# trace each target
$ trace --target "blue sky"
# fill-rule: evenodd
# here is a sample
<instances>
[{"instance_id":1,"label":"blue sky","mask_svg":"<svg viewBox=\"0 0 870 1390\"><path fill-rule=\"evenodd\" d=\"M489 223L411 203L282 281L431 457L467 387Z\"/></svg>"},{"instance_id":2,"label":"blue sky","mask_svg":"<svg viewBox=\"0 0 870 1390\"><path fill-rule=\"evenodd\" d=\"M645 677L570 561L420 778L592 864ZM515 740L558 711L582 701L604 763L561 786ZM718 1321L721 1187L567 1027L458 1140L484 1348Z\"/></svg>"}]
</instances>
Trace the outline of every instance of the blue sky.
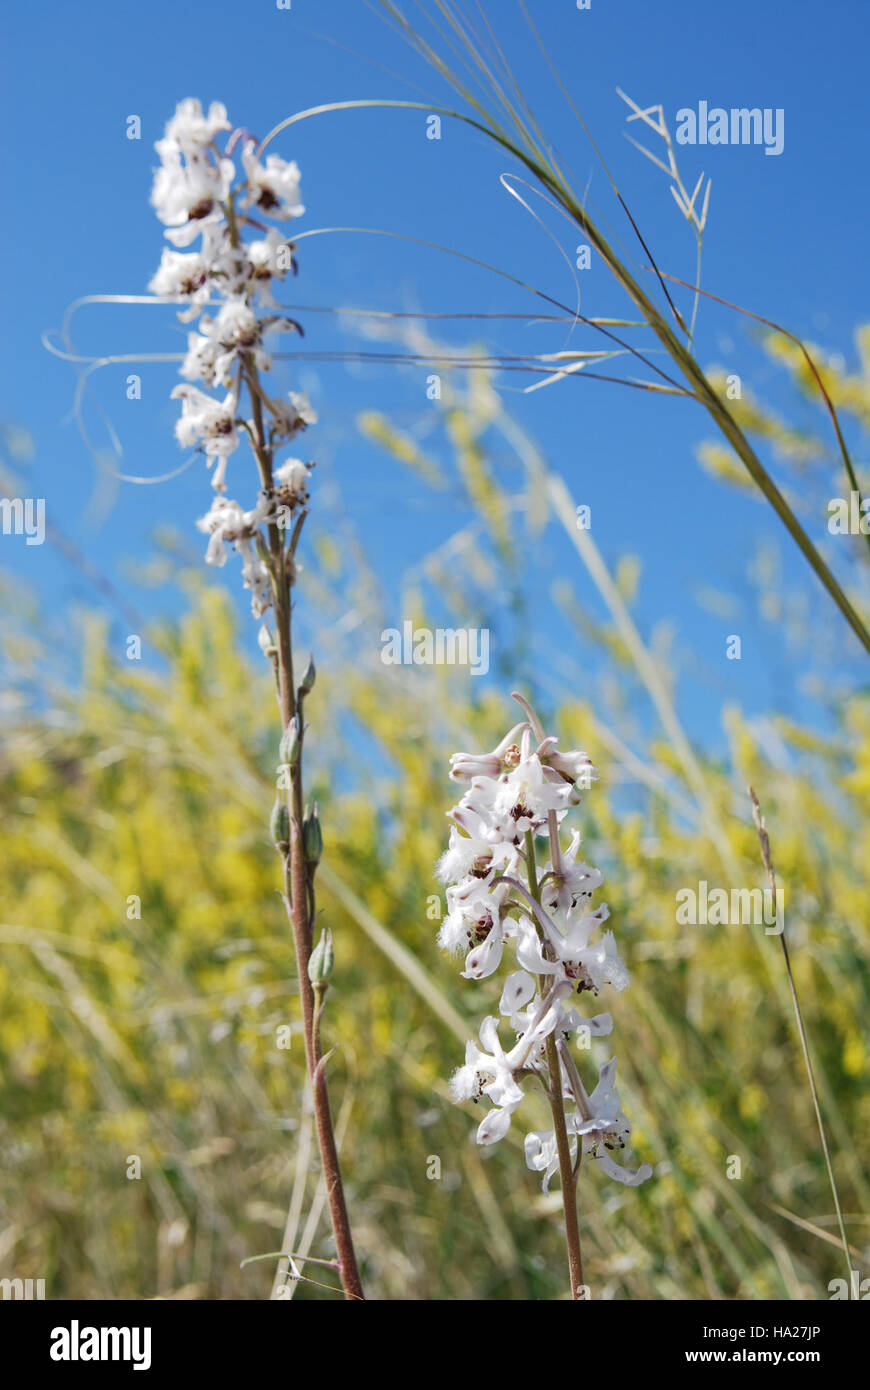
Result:
<instances>
[{"instance_id":1,"label":"blue sky","mask_svg":"<svg viewBox=\"0 0 870 1390\"><path fill-rule=\"evenodd\" d=\"M260 136L285 116L313 105L357 98L444 98L437 82L361 0L294 0L288 12L265 0L69 6L51 2L6 11L3 66L6 312L1 419L30 428L37 448L26 485L56 523L146 615L175 610L183 600L169 588L149 590L130 577L130 561L148 559L156 527L170 523L201 545L191 522L209 506L210 490L201 463L157 487L113 482L97 468L69 418L75 374L43 349L40 339L77 297L97 293L143 294L161 254L162 232L148 205L154 143L179 98L221 99L234 119ZM862 0L773 0L701 6L694 0L593 2L583 13L569 0L531 0L531 8L560 70L664 269L691 278L695 247L659 173L628 145L619 85L644 107L661 101L673 130L677 109L698 104L784 108L785 148L777 158L756 147L686 148L680 156L689 186L703 169L713 180L703 284L853 358L852 330L867 314L866 62L870 9ZM782 544L786 585L818 609L818 585L768 509L708 478L693 458L694 446L712 432L699 408L592 382L567 383L523 398L507 379L518 414L577 498L592 505L594 537L609 563L630 551L644 560L637 619L645 636L662 620L673 624L689 673L681 704L690 730L715 742L723 701L798 714L801 663L758 618L745 570L759 542ZM336 226L380 228L431 240L481 258L573 304L574 284L550 238L498 183L507 159L467 129L448 122L439 141L428 141L421 112L357 111L312 119L286 133L274 148L301 165L307 214L294 230ZM335 483L370 547L389 603L406 568L466 520L453 495L429 502L399 468L360 445L353 422L362 408L383 410L409 429L425 409L426 371L309 363L277 372L285 386L303 385L315 399L323 424L307 438L326 482ZM342 233L303 241L295 304L529 313L529 321L490 334L495 350L557 351L565 332L533 322L537 302L503 280L410 241ZM94 385L122 441L124 471L153 478L185 461L173 439L172 367L142 367L142 400L125 400L124 369L110 367ZM536 112L596 208L629 244L596 158L532 49L518 9L504 0L489 7ZM168 308L85 309L75 322L75 344L82 353L173 352L184 334ZM702 363L721 362L798 421L822 424L792 398L752 345L744 320L704 304L696 343ZM53 550L4 536L1 563L55 601L90 598L78 574ZM551 539L532 558L547 584L566 567L594 617L603 610L567 547ZM604 267L580 273L584 314L606 316L626 309ZM301 313L311 351L341 350L355 345L334 317ZM837 613L821 606L843 676L861 672L861 659ZM713 618L697 600L701 585L733 595L736 618ZM743 661L723 661L725 633L744 634ZM569 253L578 240L564 223L547 219ZM141 117L142 140L126 139L128 116ZM824 540L824 517L807 521L814 539ZM455 324L450 339L462 347L468 336ZM88 409L94 437L103 442L98 418ZM230 567L215 582L234 583Z\"/></svg>"}]
</instances>

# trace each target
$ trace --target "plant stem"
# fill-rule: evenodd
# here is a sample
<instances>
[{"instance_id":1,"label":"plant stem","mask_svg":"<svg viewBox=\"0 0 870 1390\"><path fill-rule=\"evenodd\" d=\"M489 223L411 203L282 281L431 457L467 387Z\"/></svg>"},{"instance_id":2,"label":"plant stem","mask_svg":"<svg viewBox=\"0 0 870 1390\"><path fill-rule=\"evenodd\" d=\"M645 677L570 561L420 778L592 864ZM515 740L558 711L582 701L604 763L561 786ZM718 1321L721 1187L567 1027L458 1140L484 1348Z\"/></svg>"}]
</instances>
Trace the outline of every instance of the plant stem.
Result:
<instances>
[{"instance_id":1,"label":"plant stem","mask_svg":"<svg viewBox=\"0 0 870 1390\"><path fill-rule=\"evenodd\" d=\"M300 767L293 781L293 801L290 826L290 850L284 857L285 895L290 904L290 916L297 959L307 1065L312 1087L315 1121L342 1282L347 1299L363 1299L364 1295L356 1261L331 1113L325 1065L320 1044L319 1014L308 972L312 943L312 931L308 916L307 873L302 839L301 772Z\"/></svg>"},{"instance_id":2,"label":"plant stem","mask_svg":"<svg viewBox=\"0 0 870 1390\"><path fill-rule=\"evenodd\" d=\"M551 1032L546 1041L546 1050L549 1072L548 1098L550 1105L558 1154L572 1300L581 1300L584 1281L577 1209L577 1177L571 1157L570 1143L567 1131L562 1090L562 1070L555 1039ZM540 903L540 888L538 882L534 834L530 830L525 834L526 868L530 895ZM545 992L546 982L544 977L539 977L539 987L542 999ZM545 953L547 945L540 928L536 922ZM558 848L558 830L556 826L556 845Z\"/></svg>"},{"instance_id":3,"label":"plant stem","mask_svg":"<svg viewBox=\"0 0 870 1390\"><path fill-rule=\"evenodd\" d=\"M550 1075L549 1096L558 1153L572 1299L581 1300L584 1281L577 1209L577 1178L572 1160L566 1125L563 1099L561 1066L554 1038L551 1033L547 1040L547 1053Z\"/></svg>"},{"instance_id":4,"label":"plant stem","mask_svg":"<svg viewBox=\"0 0 870 1390\"><path fill-rule=\"evenodd\" d=\"M292 768L288 810L290 826L289 846L283 857L284 896L293 933L301 1004L307 1069L312 1089L315 1123L341 1278L347 1300L365 1299L355 1255L331 1113L325 1065L320 1042L320 1010L315 1007L314 991L308 973L313 937L313 921L310 906L310 876L302 836L304 809L302 765L304 730L301 706L294 687L292 640L292 606L282 530L273 523L268 529L273 584L277 647L278 693L282 731L296 723L298 760ZM246 355L244 369L251 399L255 455L264 490L273 487L272 452L267 443L258 371L250 354ZM279 1267L276 1281L286 1270Z\"/></svg>"}]
</instances>

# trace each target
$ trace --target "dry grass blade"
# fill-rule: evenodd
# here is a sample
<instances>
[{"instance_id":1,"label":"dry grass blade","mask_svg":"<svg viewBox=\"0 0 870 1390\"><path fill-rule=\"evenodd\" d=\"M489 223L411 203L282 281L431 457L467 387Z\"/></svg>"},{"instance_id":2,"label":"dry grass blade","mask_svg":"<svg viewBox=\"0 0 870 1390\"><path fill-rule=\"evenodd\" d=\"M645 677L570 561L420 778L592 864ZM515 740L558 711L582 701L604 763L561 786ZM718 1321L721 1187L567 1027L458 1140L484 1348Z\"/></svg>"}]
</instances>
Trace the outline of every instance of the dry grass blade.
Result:
<instances>
[{"instance_id":1,"label":"dry grass blade","mask_svg":"<svg viewBox=\"0 0 870 1390\"><path fill-rule=\"evenodd\" d=\"M789 986L823 1154L835 1207L843 1252L850 1278L852 1270L849 1244L822 1116L807 1037L792 970L783 921L779 937L785 963ZM776 879L771 854L769 838L756 794L750 785L748 790L752 806L752 814L759 838L762 860L768 875L773 900L777 901Z\"/></svg>"},{"instance_id":2,"label":"dry grass blade","mask_svg":"<svg viewBox=\"0 0 870 1390\"><path fill-rule=\"evenodd\" d=\"M462 121L517 158L572 219L604 261L619 285L631 298L687 380L769 504L773 508L866 651L870 654L870 631L756 453L728 405L719 396L691 351L691 334L671 296L640 229L627 204L611 181L616 196L648 258L671 313L689 341L689 347L681 340L601 232L550 157L550 153L521 119L515 118L515 136L508 135L496 115L471 96L449 67L418 34L389 0L379 2L401 28L412 47L425 56L475 112L475 117L443 107L439 113ZM383 102L387 105L424 109L419 103ZM440 0L434 0L441 12L445 9ZM465 37L466 44L473 52L474 44Z\"/></svg>"}]
</instances>

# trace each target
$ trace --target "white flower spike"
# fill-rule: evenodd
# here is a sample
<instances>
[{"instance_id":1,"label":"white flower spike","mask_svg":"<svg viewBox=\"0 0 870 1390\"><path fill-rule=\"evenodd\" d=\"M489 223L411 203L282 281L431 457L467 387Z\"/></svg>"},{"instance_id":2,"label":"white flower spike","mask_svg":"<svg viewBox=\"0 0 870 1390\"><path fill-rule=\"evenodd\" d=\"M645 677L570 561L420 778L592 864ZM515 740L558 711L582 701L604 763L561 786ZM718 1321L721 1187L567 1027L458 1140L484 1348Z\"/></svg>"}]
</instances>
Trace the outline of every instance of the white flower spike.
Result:
<instances>
[{"instance_id":1,"label":"white flower spike","mask_svg":"<svg viewBox=\"0 0 870 1390\"><path fill-rule=\"evenodd\" d=\"M276 227L263 227L262 216L284 222L302 215L299 166L270 153L263 162L257 155L257 142L246 136L241 158L242 179L228 153L238 141L239 133L231 134L222 154L217 141L233 129L224 105L213 101L206 112L198 99L182 100L155 147L159 160L150 199L169 241L149 288L156 296L178 304L181 322L199 321L187 339L187 350L172 397L182 402L175 433L181 447L200 449L210 470L212 487L218 495L209 512L196 524L209 536L206 563L223 566L231 546L242 556L242 583L251 593L253 615L259 618L273 602L274 528L267 539L263 527L279 527L286 539L289 524L307 509L311 464L292 457L272 465L274 450L318 419L304 394L291 392L287 401L274 401L260 386L259 374L272 366L264 341L267 334L302 331L297 323L276 313L272 290L287 274L296 272L293 243ZM250 509L226 498L228 464L246 434L259 456L259 499ZM281 560L282 582L292 583L297 571L292 551ZM254 420L240 417L240 401L247 388ZM263 477L262 463L268 453L271 487Z\"/></svg>"},{"instance_id":2,"label":"white flower spike","mask_svg":"<svg viewBox=\"0 0 870 1390\"><path fill-rule=\"evenodd\" d=\"M607 905L591 902L603 879L600 871L579 860L580 836L576 831L566 849L560 847L558 826L597 775L586 752L558 753L555 738L545 736L529 706L521 700L529 718L515 725L489 754L457 753L450 758L450 778L465 784L465 792L450 814L449 845L436 870L447 887L448 912L439 932L439 944L450 953L466 951L463 977L480 982L494 975L512 946L518 967L504 981L499 1007L518 1037L514 1047L504 1050L498 1038L498 1020L487 1016L480 1025L480 1045L469 1041L464 1065L455 1073L450 1087L455 1101L490 1099L493 1106L477 1129L477 1143L491 1146L504 1137L526 1096L521 1083L525 1075L539 1075L551 1096L562 1096L553 1120L564 1126L563 1147L575 1164L580 1146L609 1178L634 1187L651 1177L652 1167L624 1168L611 1155L625 1147L631 1131L615 1088L616 1058L604 1063L591 1096L584 1089L570 1044L579 1038L581 1050L614 1030L610 1013L589 1016L569 1004L607 988L622 992L630 982L612 931L602 929L609 916ZM541 1174L545 1189L560 1166L560 1144L555 1129L527 1133L524 1146L527 1167ZM550 854L543 866L536 863L536 836L548 835Z\"/></svg>"}]
</instances>

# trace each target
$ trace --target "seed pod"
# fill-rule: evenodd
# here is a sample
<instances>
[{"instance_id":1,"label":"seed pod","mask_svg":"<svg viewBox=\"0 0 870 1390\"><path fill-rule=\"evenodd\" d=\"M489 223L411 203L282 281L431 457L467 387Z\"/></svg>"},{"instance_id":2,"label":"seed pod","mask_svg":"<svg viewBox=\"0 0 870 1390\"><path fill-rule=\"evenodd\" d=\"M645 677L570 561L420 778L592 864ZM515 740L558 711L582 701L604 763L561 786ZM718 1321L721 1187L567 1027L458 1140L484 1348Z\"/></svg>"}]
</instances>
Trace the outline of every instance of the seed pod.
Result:
<instances>
[{"instance_id":1,"label":"seed pod","mask_svg":"<svg viewBox=\"0 0 870 1390\"><path fill-rule=\"evenodd\" d=\"M290 829L289 811L285 800L279 796L276 800L270 817L270 831L272 839L278 849L284 853L289 849Z\"/></svg>"},{"instance_id":2,"label":"seed pod","mask_svg":"<svg viewBox=\"0 0 870 1390\"><path fill-rule=\"evenodd\" d=\"M315 866L321 858L323 847L323 838L316 802L311 809L307 808L303 822L303 847L307 863L311 866Z\"/></svg>"},{"instance_id":3,"label":"seed pod","mask_svg":"<svg viewBox=\"0 0 870 1390\"><path fill-rule=\"evenodd\" d=\"M330 980L334 967L334 954L331 930L327 929L321 936L309 959L308 976L312 986L325 986Z\"/></svg>"}]
</instances>

